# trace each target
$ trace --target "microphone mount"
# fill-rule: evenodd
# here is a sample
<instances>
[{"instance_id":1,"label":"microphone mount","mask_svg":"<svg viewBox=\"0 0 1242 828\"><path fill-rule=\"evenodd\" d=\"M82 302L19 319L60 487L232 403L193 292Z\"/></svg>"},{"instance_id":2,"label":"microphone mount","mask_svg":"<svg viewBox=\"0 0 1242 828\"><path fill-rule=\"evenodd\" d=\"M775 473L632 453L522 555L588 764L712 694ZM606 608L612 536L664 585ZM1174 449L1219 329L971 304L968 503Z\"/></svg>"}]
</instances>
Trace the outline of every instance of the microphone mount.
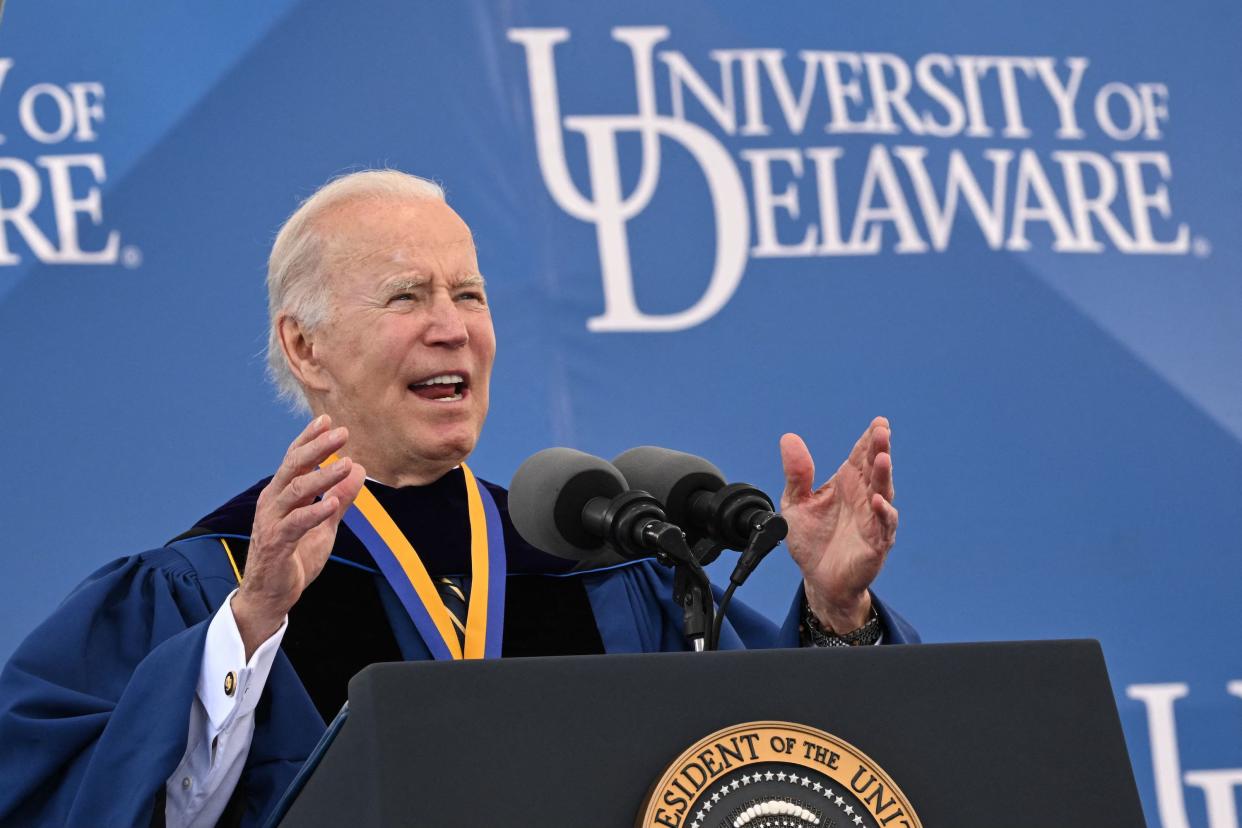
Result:
<instances>
[{"instance_id":1,"label":"microphone mount","mask_svg":"<svg viewBox=\"0 0 1242 828\"><path fill-rule=\"evenodd\" d=\"M745 548L760 516L774 511L773 504L760 490L746 483L733 483L713 491L700 490L689 497L689 511L696 524L706 526L711 536L724 548L741 550Z\"/></svg>"},{"instance_id":2,"label":"microphone mount","mask_svg":"<svg viewBox=\"0 0 1242 828\"><path fill-rule=\"evenodd\" d=\"M707 536L694 546L700 563L711 563L725 548L740 550L742 554L730 577L730 581L740 586L768 553L786 537L789 528L786 520L774 510L774 504L762 491L747 483L733 483L713 491L701 490L691 495L688 501L688 509L693 523L707 528Z\"/></svg>"},{"instance_id":3,"label":"microphone mount","mask_svg":"<svg viewBox=\"0 0 1242 828\"><path fill-rule=\"evenodd\" d=\"M714 647L713 637L715 608L708 577L695 553L687 543L685 534L679 527L666 521L663 508L653 496L640 490L628 490L612 497L595 497L587 501L582 510L582 523L593 533L603 538L626 558L641 558L653 553L659 564L674 568L674 601L682 608L685 636L697 653Z\"/></svg>"}]
</instances>

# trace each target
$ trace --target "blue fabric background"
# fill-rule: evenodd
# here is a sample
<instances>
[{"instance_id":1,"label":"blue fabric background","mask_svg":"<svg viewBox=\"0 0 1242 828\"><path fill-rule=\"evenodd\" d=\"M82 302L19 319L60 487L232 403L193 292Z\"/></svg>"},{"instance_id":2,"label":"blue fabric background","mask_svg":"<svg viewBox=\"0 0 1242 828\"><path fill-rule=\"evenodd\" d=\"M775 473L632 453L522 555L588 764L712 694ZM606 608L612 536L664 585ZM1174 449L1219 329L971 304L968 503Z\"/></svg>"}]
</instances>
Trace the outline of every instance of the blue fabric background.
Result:
<instances>
[{"instance_id":1,"label":"blue fabric background","mask_svg":"<svg viewBox=\"0 0 1242 828\"><path fill-rule=\"evenodd\" d=\"M661 444L708 456L730 475L780 494L777 440L785 430L802 433L827 476L874 414L891 417L901 533L878 588L931 641L1089 637L1102 640L1150 824L1181 828L1157 807L1146 708L1125 691L1133 685L1186 683L1189 695L1175 706L1182 770L1240 768L1241 672L1239 583L1242 572L1242 279L1239 131L1239 9L1231 3L945 3L710 2L598 4L473 1L453 4L282 2L190 7L51 1L8 5L0 29L0 57L13 60L0 91L0 208L12 208L22 195L5 158L39 171L42 193L32 220L55 240L56 221L41 155L97 154L107 171L102 185L79 168L74 192L100 187L101 222L78 215L82 248L101 249L110 230L121 236L115 265L43 264L9 220L0 225L20 263L0 265L0 397L7 470L0 480L4 578L0 580L0 659L83 577L109 559L160 543L273 468L301 423L277 404L263 377L265 255L280 221L321 182L358 166L389 165L439 179L475 233L500 339L491 417L472 465L481 476L504 482L528 453L558 443L609 457L635 444ZM1047 224L1031 223L1029 251L991 250L963 207L944 252L896 254L891 222L879 256L750 259L732 299L704 324L673 333L591 333L586 322L604 307L595 227L564 212L550 193L538 166L524 50L506 34L517 27L565 27L571 38L556 49L561 115L634 115L636 104L631 56L610 34L619 25L668 26L659 50L679 51L718 94L717 48L782 48L796 95L799 49L892 52L912 64L922 55L1041 55L1090 59L1076 111L1087 137L1076 142L1056 138L1056 113L1036 81L1017 76L1029 138L826 134L822 84L803 134L726 135L689 92L684 117L709 133L732 158L753 202L747 149L837 147L846 233L870 146L925 146L938 189L948 151L960 148L989 191L984 149L1034 150L1065 203L1054 151L1156 151L1169 157L1171 218L1151 214L1158 239L1188 225L1191 248L1178 256L1055 252ZM665 138L658 190L627 229L638 303L649 314L686 309L705 289L715 237L710 199L694 157ZM18 115L23 94L39 83L99 82L106 91L95 140L43 144L28 135ZM1099 130L1091 101L1111 81L1167 85L1169 115L1158 139L1111 140ZM775 619L785 611L795 567L774 554L740 595ZM816 214L811 170L798 180L806 215L777 217L781 241L795 243ZM1211 821L1201 789L1185 785L1185 819L1196 828L1238 828L1220 811ZM580 191L591 194L582 137L565 132L568 165ZM636 136L620 142L621 186L631 192L642 160ZM657 111L672 114L667 64L656 60ZM989 75L983 101L992 122L1001 110ZM58 118L47 95L34 110L45 126ZM776 97L764 86L765 114L780 123ZM909 179L895 162L907 200L915 202ZM792 179L778 166L776 190Z\"/></svg>"}]
</instances>

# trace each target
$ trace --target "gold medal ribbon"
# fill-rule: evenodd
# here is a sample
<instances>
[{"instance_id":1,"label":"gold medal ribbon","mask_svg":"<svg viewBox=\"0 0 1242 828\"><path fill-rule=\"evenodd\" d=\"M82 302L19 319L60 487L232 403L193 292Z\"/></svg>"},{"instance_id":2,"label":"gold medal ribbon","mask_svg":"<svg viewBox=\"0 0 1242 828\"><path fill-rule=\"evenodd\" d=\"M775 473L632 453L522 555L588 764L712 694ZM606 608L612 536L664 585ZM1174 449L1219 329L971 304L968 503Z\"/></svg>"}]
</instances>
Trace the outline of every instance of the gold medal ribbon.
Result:
<instances>
[{"instance_id":1,"label":"gold medal ribbon","mask_svg":"<svg viewBox=\"0 0 1242 828\"><path fill-rule=\"evenodd\" d=\"M465 479L471 541L471 587L467 611L464 652L443 599L418 554L388 513L365 484L342 519L366 547L403 604L432 655L438 659L476 659L500 656L505 570L503 533L495 503L464 462L461 466ZM334 453L322 465L327 466L339 459Z\"/></svg>"}]
</instances>

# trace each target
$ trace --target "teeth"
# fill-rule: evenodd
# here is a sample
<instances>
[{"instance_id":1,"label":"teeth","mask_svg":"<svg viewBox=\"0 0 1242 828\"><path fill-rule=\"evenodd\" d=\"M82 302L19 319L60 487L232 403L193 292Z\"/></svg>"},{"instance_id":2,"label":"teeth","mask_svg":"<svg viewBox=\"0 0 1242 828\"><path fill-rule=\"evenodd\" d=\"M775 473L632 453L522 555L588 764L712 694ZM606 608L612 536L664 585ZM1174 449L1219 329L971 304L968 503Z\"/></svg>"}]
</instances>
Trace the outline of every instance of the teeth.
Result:
<instances>
[{"instance_id":1,"label":"teeth","mask_svg":"<svg viewBox=\"0 0 1242 828\"><path fill-rule=\"evenodd\" d=\"M430 378L424 381L414 384L414 387L428 386L438 384L456 384L464 382L464 377L457 374L445 374Z\"/></svg>"},{"instance_id":2,"label":"teeth","mask_svg":"<svg viewBox=\"0 0 1242 828\"><path fill-rule=\"evenodd\" d=\"M447 403L452 402L459 401L463 398L463 394L458 393L448 397L438 398L432 401L435 402Z\"/></svg>"}]
</instances>

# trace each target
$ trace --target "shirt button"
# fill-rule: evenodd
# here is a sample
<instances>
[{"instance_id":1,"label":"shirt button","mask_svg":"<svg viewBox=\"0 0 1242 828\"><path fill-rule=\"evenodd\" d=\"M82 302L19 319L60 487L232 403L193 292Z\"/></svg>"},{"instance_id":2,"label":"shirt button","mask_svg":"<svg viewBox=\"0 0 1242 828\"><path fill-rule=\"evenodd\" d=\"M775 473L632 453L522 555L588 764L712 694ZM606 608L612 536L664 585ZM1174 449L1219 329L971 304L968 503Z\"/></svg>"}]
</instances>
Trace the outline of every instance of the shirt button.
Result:
<instances>
[{"instance_id":1,"label":"shirt button","mask_svg":"<svg viewBox=\"0 0 1242 828\"><path fill-rule=\"evenodd\" d=\"M229 671L224 678L224 691L227 696L233 696L236 688L236 678L234 672Z\"/></svg>"},{"instance_id":2,"label":"shirt button","mask_svg":"<svg viewBox=\"0 0 1242 828\"><path fill-rule=\"evenodd\" d=\"M186 776L188 777L184 777L181 783L182 788L187 790L191 787L192 783L191 777Z\"/></svg>"}]
</instances>

